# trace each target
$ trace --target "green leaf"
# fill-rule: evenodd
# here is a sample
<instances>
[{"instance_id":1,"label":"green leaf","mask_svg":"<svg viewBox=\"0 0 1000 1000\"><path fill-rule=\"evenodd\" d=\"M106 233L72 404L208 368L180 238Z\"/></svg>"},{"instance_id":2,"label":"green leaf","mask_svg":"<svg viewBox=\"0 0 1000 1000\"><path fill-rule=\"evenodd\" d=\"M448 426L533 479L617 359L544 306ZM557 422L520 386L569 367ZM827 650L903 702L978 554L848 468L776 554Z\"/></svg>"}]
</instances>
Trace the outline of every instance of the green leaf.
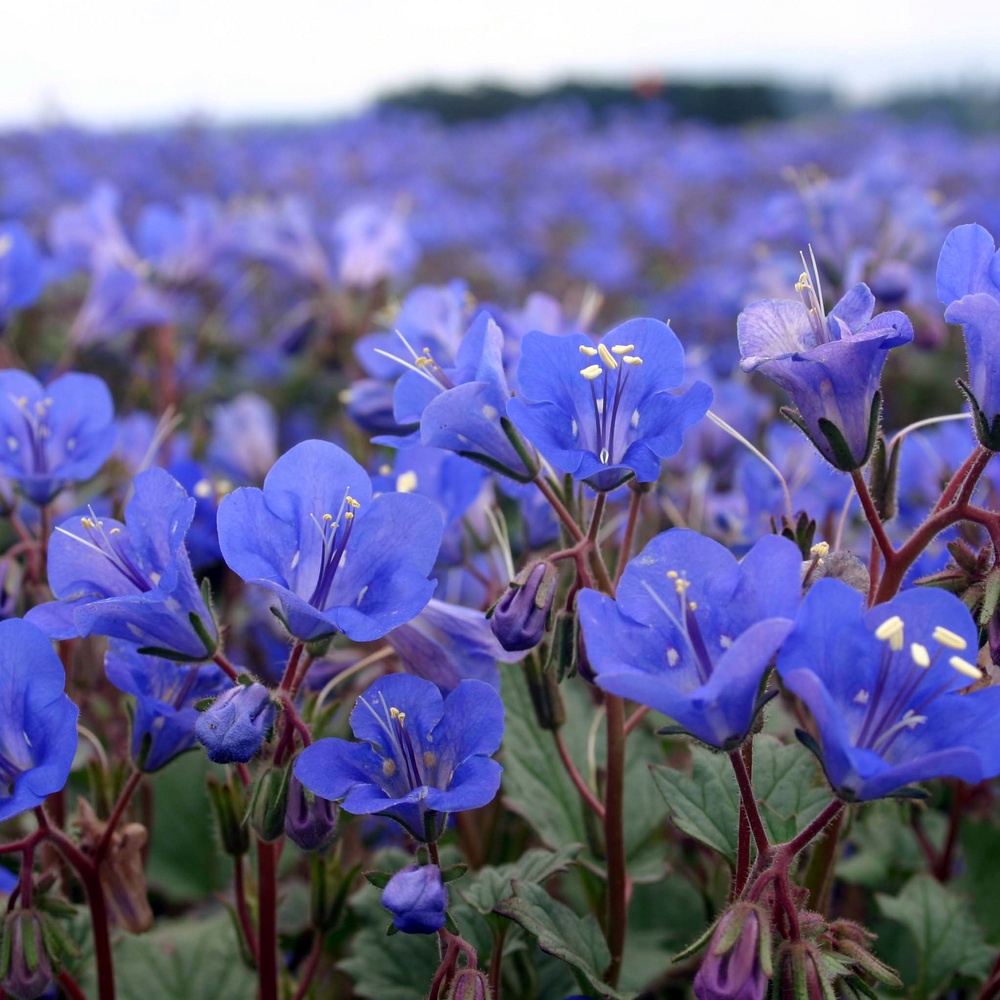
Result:
<instances>
[{"instance_id":1,"label":"green leaf","mask_svg":"<svg viewBox=\"0 0 1000 1000\"><path fill-rule=\"evenodd\" d=\"M837 877L849 882L875 888L884 888L890 877L896 876L898 886L900 874L906 876L925 869L926 861L907 819L907 814L913 807L904 803L885 801L869 804L854 822L847 838L853 850L838 863L836 870ZM936 838L935 826L940 826L942 819L939 813L927 809L922 816L924 826L933 842Z\"/></svg>"},{"instance_id":2,"label":"green leaf","mask_svg":"<svg viewBox=\"0 0 1000 1000\"><path fill-rule=\"evenodd\" d=\"M825 781L820 786L818 769L813 755L798 743L785 745L770 735L762 735L755 738L753 746L753 787L762 806L762 816L771 841L777 843L790 840L813 819L818 815L832 798Z\"/></svg>"},{"instance_id":3,"label":"green leaf","mask_svg":"<svg viewBox=\"0 0 1000 1000\"><path fill-rule=\"evenodd\" d=\"M1000 867L997 863L997 830L994 822L967 822L962 823L961 834L962 851L965 863L960 885L969 894L976 919L982 927L988 940L995 944L1000 943Z\"/></svg>"},{"instance_id":4,"label":"green leaf","mask_svg":"<svg viewBox=\"0 0 1000 1000\"><path fill-rule=\"evenodd\" d=\"M512 880L522 883L543 884L555 873L564 871L582 849L581 844L572 844L557 852L540 848L527 851L519 860L498 866L484 867L468 877L467 881L455 888L466 902L481 914L490 914L499 903L514 894Z\"/></svg>"},{"instance_id":5,"label":"green leaf","mask_svg":"<svg viewBox=\"0 0 1000 1000\"><path fill-rule=\"evenodd\" d=\"M212 768L203 752L183 754L152 778L156 806L151 836L147 877L150 885L173 900L201 901L227 884L233 864L218 848L215 826L206 790L206 774L213 769L224 775L223 768Z\"/></svg>"},{"instance_id":6,"label":"green leaf","mask_svg":"<svg viewBox=\"0 0 1000 1000\"><path fill-rule=\"evenodd\" d=\"M610 962L610 954L597 921L592 913L580 918L568 907L554 899L542 887L528 883L515 883L516 896L499 903L494 911L513 920L534 937L542 950L578 969L601 995L613 998L624 998L632 995L617 992L602 982L602 977Z\"/></svg>"},{"instance_id":7,"label":"green leaf","mask_svg":"<svg viewBox=\"0 0 1000 1000\"><path fill-rule=\"evenodd\" d=\"M918 953L918 973L916 982L908 985L908 995L917 998L937 997L952 984L956 976L968 976L982 981L989 969L994 950L984 944L982 932L973 917L968 901L927 874L922 873L913 877L896 897L880 894L876 896L879 907L885 916L904 925L913 937Z\"/></svg>"},{"instance_id":8,"label":"green leaf","mask_svg":"<svg viewBox=\"0 0 1000 1000\"><path fill-rule=\"evenodd\" d=\"M691 774L666 767L658 766L651 768L654 781L665 800L671 820L683 832L720 853L731 863L735 864L737 845L737 831L739 807L739 793L732 767L726 754L714 752L694 744L691 748Z\"/></svg>"}]
</instances>

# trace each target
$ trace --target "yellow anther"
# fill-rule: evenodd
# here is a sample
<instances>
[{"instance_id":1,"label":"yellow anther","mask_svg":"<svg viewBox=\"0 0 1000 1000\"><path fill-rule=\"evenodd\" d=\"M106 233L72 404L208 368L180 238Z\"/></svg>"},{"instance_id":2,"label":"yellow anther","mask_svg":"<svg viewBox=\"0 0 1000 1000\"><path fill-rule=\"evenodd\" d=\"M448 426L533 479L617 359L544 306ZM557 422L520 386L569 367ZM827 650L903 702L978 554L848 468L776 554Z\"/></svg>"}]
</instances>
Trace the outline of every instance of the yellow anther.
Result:
<instances>
[{"instance_id":1,"label":"yellow anther","mask_svg":"<svg viewBox=\"0 0 1000 1000\"><path fill-rule=\"evenodd\" d=\"M415 472L411 470L401 474L397 479L396 484L396 491L400 493L408 493L412 492L417 488L418 482L417 476Z\"/></svg>"},{"instance_id":2,"label":"yellow anther","mask_svg":"<svg viewBox=\"0 0 1000 1000\"><path fill-rule=\"evenodd\" d=\"M333 521L333 515L329 513L325 513L322 518L324 522L329 522Z\"/></svg>"},{"instance_id":3,"label":"yellow anther","mask_svg":"<svg viewBox=\"0 0 1000 1000\"><path fill-rule=\"evenodd\" d=\"M604 344L598 344L598 355L607 368L611 370L616 370L618 367L618 362L612 354Z\"/></svg>"},{"instance_id":4,"label":"yellow anther","mask_svg":"<svg viewBox=\"0 0 1000 1000\"><path fill-rule=\"evenodd\" d=\"M110 529L109 534L113 536L120 533L121 529L117 527L113 527L115 528Z\"/></svg>"},{"instance_id":5,"label":"yellow anther","mask_svg":"<svg viewBox=\"0 0 1000 1000\"><path fill-rule=\"evenodd\" d=\"M359 509L361 505L359 501L348 495L345 498L346 503L354 509Z\"/></svg>"},{"instance_id":6,"label":"yellow anther","mask_svg":"<svg viewBox=\"0 0 1000 1000\"><path fill-rule=\"evenodd\" d=\"M388 464L384 464L379 467L379 474L385 476L390 475L392 471L392 467Z\"/></svg>"},{"instance_id":7,"label":"yellow anther","mask_svg":"<svg viewBox=\"0 0 1000 1000\"><path fill-rule=\"evenodd\" d=\"M83 527L89 530L93 529L95 526L95 522L90 518L85 516L81 518L81 523Z\"/></svg>"},{"instance_id":8,"label":"yellow anther","mask_svg":"<svg viewBox=\"0 0 1000 1000\"><path fill-rule=\"evenodd\" d=\"M894 615L882 622L875 631L875 637L882 641L888 641L892 650L899 652L903 647L904 623L898 615Z\"/></svg>"},{"instance_id":9,"label":"yellow anther","mask_svg":"<svg viewBox=\"0 0 1000 1000\"><path fill-rule=\"evenodd\" d=\"M931 661L928 651L924 645L913 642L910 647L911 656L915 664L922 668L929 668Z\"/></svg>"},{"instance_id":10,"label":"yellow anther","mask_svg":"<svg viewBox=\"0 0 1000 1000\"><path fill-rule=\"evenodd\" d=\"M687 604L689 605L688 606L689 610L693 611L697 610L698 604L697 606L697 602L692 601Z\"/></svg>"},{"instance_id":11,"label":"yellow anther","mask_svg":"<svg viewBox=\"0 0 1000 1000\"><path fill-rule=\"evenodd\" d=\"M355 516L354 511L345 511L344 516L345 520L352 520Z\"/></svg>"},{"instance_id":12,"label":"yellow anther","mask_svg":"<svg viewBox=\"0 0 1000 1000\"><path fill-rule=\"evenodd\" d=\"M602 375L604 371L599 364L594 364L580 370L580 374L585 378L591 382Z\"/></svg>"},{"instance_id":13,"label":"yellow anther","mask_svg":"<svg viewBox=\"0 0 1000 1000\"><path fill-rule=\"evenodd\" d=\"M398 722L401 726L405 724L405 719L406 715L395 707L390 707L390 715L393 720Z\"/></svg>"},{"instance_id":14,"label":"yellow anther","mask_svg":"<svg viewBox=\"0 0 1000 1000\"><path fill-rule=\"evenodd\" d=\"M624 363L630 366L638 366L643 364L643 360L641 357L632 355L627 355L622 358Z\"/></svg>"},{"instance_id":15,"label":"yellow anther","mask_svg":"<svg viewBox=\"0 0 1000 1000\"><path fill-rule=\"evenodd\" d=\"M961 636L942 626L936 626L932 634L932 638L939 643L947 648L961 651L966 649L968 644Z\"/></svg>"},{"instance_id":16,"label":"yellow anther","mask_svg":"<svg viewBox=\"0 0 1000 1000\"><path fill-rule=\"evenodd\" d=\"M810 555L814 558L823 558L829 554L830 548L829 543L824 541L815 544L810 548Z\"/></svg>"},{"instance_id":17,"label":"yellow anther","mask_svg":"<svg viewBox=\"0 0 1000 1000\"><path fill-rule=\"evenodd\" d=\"M812 284L808 273L802 272L795 286L796 293L812 288Z\"/></svg>"},{"instance_id":18,"label":"yellow anther","mask_svg":"<svg viewBox=\"0 0 1000 1000\"><path fill-rule=\"evenodd\" d=\"M949 663L956 671L964 676L977 681L982 679L983 673L976 666L960 657L954 656L949 659Z\"/></svg>"},{"instance_id":19,"label":"yellow anther","mask_svg":"<svg viewBox=\"0 0 1000 1000\"><path fill-rule=\"evenodd\" d=\"M620 356L629 354L635 347L634 343L629 345L617 345L611 348L612 352L613 353Z\"/></svg>"},{"instance_id":20,"label":"yellow anther","mask_svg":"<svg viewBox=\"0 0 1000 1000\"><path fill-rule=\"evenodd\" d=\"M594 357L598 355L598 349L591 346L581 345L579 348L580 353L587 357Z\"/></svg>"},{"instance_id":21,"label":"yellow anther","mask_svg":"<svg viewBox=\"0 0 1000 1000\"><path fill-rule=\"evenodd\" d=\"M672 570L667 572L667 577L671 579L676 579L680 576L677 571Z\"/></svg>"},{"instance_id":22,"label":"yellow anther","mask_svg":"<svg viewBox=\"0 0 1000 1000\"><path fill-rule=\"evenodd\" d=\"M417 368L422 368L431 366L434 364L433 359L428 356L423 356L415 359L414 363Z\"/></svg>"}]
</instances>

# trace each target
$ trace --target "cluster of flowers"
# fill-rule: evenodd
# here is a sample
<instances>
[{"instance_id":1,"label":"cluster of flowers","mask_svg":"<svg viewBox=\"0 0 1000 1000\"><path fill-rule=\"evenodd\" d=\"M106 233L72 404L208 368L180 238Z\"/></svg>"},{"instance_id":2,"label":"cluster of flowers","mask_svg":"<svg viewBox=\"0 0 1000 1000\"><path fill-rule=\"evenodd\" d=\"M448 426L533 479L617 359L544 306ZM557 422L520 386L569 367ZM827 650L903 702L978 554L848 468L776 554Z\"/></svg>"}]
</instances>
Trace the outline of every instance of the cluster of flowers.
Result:
<instances>
[{"instance_id":1,"label":"cluster of flowers","mask_svg":"<svg viewBox=\"0 0 1000 1000\"><path fill-rule=\"evenodd\" d=\"M654 709L672 721L660 734L684 734L730 756L740 790L741 844L731 892L693 986L698 997L759 997L810 967L818 988L894 977L869 954L866 933L828 924L790 890L792 863L848 804L882 798L934 777L978 783L1000 774L989 666L1000 662L1000 588L994 584L1000 517L992 508L1000 483L988 460L1000 447L1000 386L994 387L1000 324L1000 259L988 230L968 224L941 234L936 293L967 339L969 419L883 436L882 372L889 350L928 338L935 312L922 291L927 246L944 215L881 178L871 197L908 236L862 255L842 230L858 181L805 184L794 204L827 212L818 248L794 285L798 298L746 298L773 279L763 268L737 292L739 365L687 356L669 323L635 318L594 337L586 310L572 319L556 300L534 295L520 311L474 306L465 285L414 287L379 331L385 285L414 267L422 215L348 214L335 226L337 257L301 204L189 202L180 213L147 204L130 241L110 188L51 215L47 257L26 229L37 204L0 229L0 324L30 357L25 329L58 310L72 268L90 269L91 283L69 333L67 359L94 362L119 333L143 332L126 346L159 415L116 416L112 393L99 376L58 368L44 385L21 369L0 371L0 497L10 530L0 607L0 821L35 813L38 828L0 850L22 855L10 911L50 927L34 865L36 843L50 839L78 872L91 904L101 996L113 996L107 895L122 926L143 931L152 921L141 878L141 837L115 830L139 781L199 744L232 778L211 788L222 843L241 875L252 829L259 863L256 908L237 898L237 922L267 1000L277 996L276 845L284 838L322 859L337 836L338 811L395 820L416 863L370 875L398 932L439 935L441 948L431 996L487 996L498 984L503 935L488 977L452 918L454 870L440 857L452 815L490 805L501 789L505 712L499 662L528 677L539 729L555 731L555 751L604 837L590 874L604 882L606 965L583 973L611 995L622 977L630 882L625 855L625 739ZM173 406L200 393L232 355L208 337L204 303L224 303L228 330L239 330L240 288L258 264L275 265L284 317L267 352L245 351L237 378L258 371L275 386L311 367L358 374L341 396L345 412L374 445L352 457L316 416L294 416L247 392L182 433ZM107 637L103 674L131 704L130 775L105 829L81 807L79 846L53 825L45 801L63 792L78 754L79 678L65 666L87 636ZM826 810L784 844L770 842L744 758L768 702L778 695L800 710L801 738L820 760L832 795ZM559 735L558 683L582 686L604 707L607 747L601 784L583 778ZM50 984L60 951L41 931L34 959L1 928L0 981L15 996L37 996ZM686 163L741 152L697 129L678 130L678 162ZM745 380L757 371L789 396L791 427L770 427L771 399ZM651 147L662 122L619 122L625 156ZM578 122L558 117L510 125L516 142L544 125L590 141ZM672 257L647 218L646 242L618 247L623 255ZM305 996L329 928L319 924L298 995ZM821 962L819 940L852 941L836 966ZM555 226L578 200L593 207L591 176L583 192L567 189ZM615 277L586 267L574 273L615 290ZM330 333L353 326L353 361ZM659 207L679 226L685 207L667 197ZM949 588L910 587L920 573ZM841 294L828 310L822 280ZM587 237L563 250L586 257ZM669 294L692 294L688 275Z\"/></svg>"}]
</instances>

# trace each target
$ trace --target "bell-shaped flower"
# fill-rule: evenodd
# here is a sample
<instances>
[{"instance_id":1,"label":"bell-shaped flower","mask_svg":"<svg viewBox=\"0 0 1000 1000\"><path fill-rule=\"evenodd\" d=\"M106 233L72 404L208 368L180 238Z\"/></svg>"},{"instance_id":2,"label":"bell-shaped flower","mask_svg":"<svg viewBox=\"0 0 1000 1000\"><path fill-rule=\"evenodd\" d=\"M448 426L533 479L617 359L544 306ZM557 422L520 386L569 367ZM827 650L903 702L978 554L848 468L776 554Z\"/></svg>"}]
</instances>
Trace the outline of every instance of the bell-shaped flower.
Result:
<instances>
[{"instance_id":1,"label":"bell-shaped flower","mask_svg":"<svg viewBox=\"0 0 1000 1000\"><path fill-rule=\"evenodd\" d=\"M826 459L843 472L863 467L872 452L878 428L881 372L889 349L913 340L912 322L901 311L885 312L873 317L876 299L866 284L856 284L826 315L818 282L804 272L796 286L803 300L761 300L748 305L738 317L737 327L742 369L747 372L759 371L786 391L798 410L792 417Z\"/></svg>"},{"instance_id":2,"label":"bell-shaped flower","mask_svg":"<svg viewBox=\"0 0 1000 1000\"><path fill-rule=\"evenodd\" d=\"M939 297L946 305L945 320L963 326L968 364L968 382L959 382L972 404L977 436L981 444L993 451L1000 451L1000 255L989 232L979 225L964 225L953 230L945 240L938 262L937 283Z\"/></svg>"},{"instance_id":3,"label":"bell-shaped flower","mask_svg":"<svg viewBox=\"0 0 1000 1000\"><path fill-rule=\"evenodd\" d=\"M0 822L42 804L48 795L61 790L67 781L77 745L77 708L65 694L65 672L61 662L47 638L34 626L20 619L0 621Z\"/></svg>"},{"instance_id":4,"label":"bell-shaped flower","mask_svg":"<svg viewBox=\"0 0 1000 1000\"><path fill-rule=\"evenodd\" d=\"M960 692L982 677L975 664L978 634L966 605L948 592L929 588L908 591L865 613L861 594L839 581L823 579L812 587L803 601L795 626L783 647L776 666L786 688L805 702L814 717L820 740L822 763L831 786L840 797L849 801L880 798L914 782L936 777L952 777L975 783L1000 774L1000 738L995 727L1000 707L1000 688L988 687L965 694Z\"/></svg>"},{"instance_id":5,"label":"bell-shaped flower","mask_svg":"<svg viewBox=\"0 0 1000 1000\"><path fill-rule=\"evenodd\" d=\"M95 475L110 455L115 445L114 409L110 392L102 379L91 374L67 373L44 387L28 373L13 369L0 372L0 473L12 480L29 499L38 504L46 504L69 484L86 480Z\"/></svg>"},{"instance_id":6,"label":"bell-shaped flower","mask_svg":"<svg viewBox=\"0 0 1000 1000\"><path fill-rule=\"evenodd\" d=\"M177 481L161 468L151 468L134 478L134 493L125 510L125 523L91 515L71 518L56 527L49 544L49 583L57 600L33 608L26 616L54 640L96 634L127 640L157 655L174 659L196 661L212 657L218 640L214 619L193 576L184 539L194 517L196 502Z\"/></svg>"},{"instance_id":7,"label":"bell-shaped flower","mask_svg":"<svg viewBox=\"0 0 1000 1000\"><path fill-rule=\"evenodd\" d=\"M517 377L522 396L510 400L506 411L515 425L552 465L600 491L610 491L634 476L638 482L653 482L660 476L661 460L678 453L686 430L705 416L713 397L708 384L697 382L682 394L671 392L684 382L684 353L680 342L668 325L653 319L633 319L609 331L597 346L584 334L557 336L533 331L524 336Z\"/></svg>"},{"instance_id":8,"label":"bell-shaped flower","mask_svg":"<svg viewBox=\"0 0 1000 1000\"><path fill-rule=\"evenodd\" d=\"M792 628L800 596L801 553L793 543L776 535L762 538L740 562L719 543L686 529L672 529L654 538L626 567L614 599L591 590L583 590L576 600L588 658L599 687L663 712L704 743L730 750L744 739L758 710L760 683L773 657Z\"/></svg>"},{"instance_id":9,"label":"bell-shaped flower","mask_svg":"<svg viewBox=\"0 0 1000 1000\"><path fill-rule=\"evenodd\" d=\"M248 487L237 490L221 501L217 520L223 559L244 581L267 589L277 596L290 634L307 642L340 632L357 641L375 640L415 616L428 602L435 586L426 576L435 562L442 535L442 517L429 500L412 494L386 493L372 499L371 483L362 466L333 443L314 440L298 444L277 461L265 479L263 490Z\"/></svg>"},{"instance_id":10,"label":"bell-shaped flower","mask_svg":"<svg viewBox=\"0 0 1000 1000\"><path fill-rule=\"evenodd\" d=\"M334 738L321 739L301 752L293 771L304 786L320 797L340 802L348 813L388 815L402 824L413 837L424 842L440 837L448 813L477 808L491 802L499 788L502 767L490 757L499 747L503 733L504 706L495 689L477 680L464 680L444 698L434 683L401 673L380 678L360 697L351 715L351 726L360 743Z\"/></svg>"},{"instance_id":11,"label":"bell-shaped flower","mask_svg":"<svg viewBox=\"0 0 1000 1000\"><path fill-rule=\"evenodd\" d=\"M131 755L137 766L147 772L156 771L196 744L194 726L200 714L195 707L197 702L220 694L231 686L231 682L215 663L181 666L168 659L140 654L132 644L113 640L105 657L105 673L113 685L135 699L131 747Z\"/></svg>"}]
</instances>

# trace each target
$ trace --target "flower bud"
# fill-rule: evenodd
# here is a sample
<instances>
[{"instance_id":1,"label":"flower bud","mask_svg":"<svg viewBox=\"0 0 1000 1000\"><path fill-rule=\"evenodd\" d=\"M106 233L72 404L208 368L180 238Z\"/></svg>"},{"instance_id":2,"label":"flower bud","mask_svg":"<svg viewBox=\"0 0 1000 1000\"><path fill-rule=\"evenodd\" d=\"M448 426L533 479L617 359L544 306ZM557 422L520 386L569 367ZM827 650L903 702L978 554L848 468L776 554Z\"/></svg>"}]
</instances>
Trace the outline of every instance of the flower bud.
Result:
<instances>
[{"instance_id":1,"label":"flower bud","mask_svg":"<svg viewBox=\"0 0 1000 1000\"><path fill-rule=\"evenodd\" d=\"M698 1000L764 1000L768 992L768 980L772 974L770 928L766 913L753 903L737 902L720 919L711 938L707 954L694 980L694 992Z\"/></svg>"},{"instance_id":2,"label":"flower bud","mask_svg":"<svg viewBox=\"0 0 1000 1000\"><path fill-rule=\"evenodd\" d=\"M452 981L452 985L447 995L447 1000L491 1000L492 996L486 976L480 971L469 968L462 968L456 975Z\"/></svg>"},{"instance_id":3,"label":"flower bud","mask_svg":"<svg viewBox=\"0 0 1000 1000\"><path fill-rule=\"evenodd\" d=\"M813 942L801 940L784 942L780 950L778 959L780 991L780 996L789 1000L835 1000L836 995L830 977L825 973L822 953Z\"/></svg>"},{"instance_id":4,"label":"flower bud","mask_svg":"<svg viewBox=\"0 0 1000 1000\"><path fill-rule=\"evenodd\" d=\"M3 922L2 943L0 950L0 984L8 995L19 1000L33 1000L47 990L53 982L55 974L47 945L42 916L32 910L16 910L6 916Z\"/></svg>"},{"instance_id":5,"label":"flower bud","mask_svg":"<svg viewBox=\"0 0 1000 1000\"><path fill-rule=\"evenodd\" d=\"M307 789L293 776L289 784L284 826L286 836L301 849L308 852L324 850L333 840L336 835L339 809L336 803L319 797Z\"/></svg>"},{"instance_id":6,"label":"flower bud","mask_svg":"<svg viewBox=\"0 0 1000 1000\"><path fill-rule=\"evenodd\" d=\"M419 866L413 865L400 870L390 879L383 892L381 899L381 904L393 914L393 924L397 930L411 934L433 934L444 926L448 901L448 891L442 882L440 869L434 865Z\"/></svg>"},{"instance_id":7,"label":"flower bud","mask_svg":"<svg viewBox=\"0 0 1000 1000\"><path fill-rule=\"evenodd\" d=\"M223 850L230 856L238 857L248 853L250 844L248 827L245 821L246 811L245 795L241 784L231 780L221 783L210 775L207 784L209 800L216 820L219 837Z\"/></svg>"},{"instance_id":8,"label":"flower bud","mask_svg":"<svg viewBox=\"0 0 1000 1000\"><path fill-rule=\"evenodd\" d=\"M490 619L493 632L502 647L509 652L521 651L531 649L539 643L545 631L554 597L558 573L556 567L551 563L540 561L531 565L520 572L494 607Z\"/></svg>"},{"instance_id":9,"label":"flower bud","mask_svg":"<svg viewBox=\"0 0 1000 1000\"><path fill-rule=\"evenodd\" d=\"M209 759L216 763L246 763L256 754L272 726L275 718L275 706L266 687L257 682L246 685L237 685L224 692L204 711L195 724L195 737L205 746Z\"/></svg>"},{"instance_id":10,"label":"flower bud","mask_svg":"<svg viewBox=\"0 0 1000 1000\"><path fill-rule=\"evenodd\" d=\"M290 767L278 768L268 768L260 773L253 790L250 811L250 824L259 839L265 842L277 841L284 833L290 774Z\"/></svg>"}]
</instances>

